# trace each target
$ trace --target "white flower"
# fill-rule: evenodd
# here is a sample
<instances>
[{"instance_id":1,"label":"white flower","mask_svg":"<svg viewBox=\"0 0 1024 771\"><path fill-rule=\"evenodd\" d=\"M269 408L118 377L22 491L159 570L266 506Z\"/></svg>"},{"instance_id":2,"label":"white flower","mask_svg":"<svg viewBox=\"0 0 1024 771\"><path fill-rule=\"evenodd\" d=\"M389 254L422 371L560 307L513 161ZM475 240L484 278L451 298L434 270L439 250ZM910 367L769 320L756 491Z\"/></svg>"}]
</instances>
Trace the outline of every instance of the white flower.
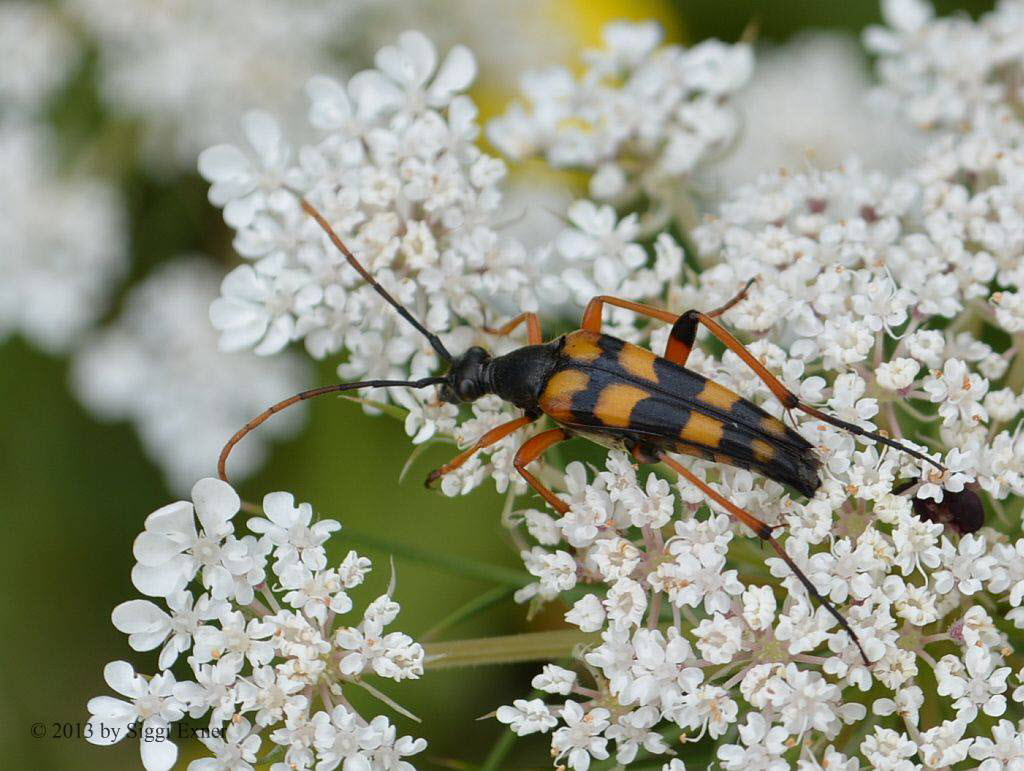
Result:
<instances>
[{"instance_id":1,"label":"white flower","mask_svg":"<svg viewBox=\"0 0 1024 771\"><path fill-rule=\"evenodd\" d=\"M232 520L240 507L240 499L228 483L208 478L197 482L192 491L193 504L183 501L166 506L147 516L144 532L136 538L133 551L138 562L132 570L132 581L145 595L166 597L183 589L201 569L203 583L215 599L227 599L234 589L232 573L233 562L224 547L225 540L234 532ZM196 529L196 517L202 528Z\"/></svg>"},{"instance_id":2,"label":"white flower","mask_svg":"<svg viewBox=\"0 0 1024 771\"><path fill-rule=\"evenodd\" d=\"M899 357L886 362L882 362L875 370L876 382L883 388L896 391L907 388L912 385L920 369L920 365L914 359Z\"/></svg>"},{"instance_id":3,"label":"white flower","mask_svg":"<svg viewBox=\"0 0 1024 771\"><path fill-rule=\"evenodd\" d=\"M742 647L742 628L736 620L727 618L720 613L716 612L712 619L704 619L693 632L698 639L697 646L705 660L715 663L729 663Z\"/></svg>"},{"instance_id":4,"label":"white flower","mask_svg":"<svg viewBox=\"0 0 1024 771\"><path fill-rule=\"evenodd\" d=\"M164 672L147 681L142 675L136 674L129 663L115 660L104 668L104 677L109 687L131 700L127 701L107 696L99 696L90 700L88 706L91 716L89 721L90 733L87 737L91 743L106 745L112 744L126 737L131 726L138 722L143 723L138 731L143 766L149 771L168 770L174 765L177 755L177 747L170 739L170 725L183 717L183 705L173 695L175 680L171 672Z\"/></svg>"},{"instance_id":5,"label":"white flower","mask_svg":"<svg viewBox=\"0 0 1024 771\"><path fill-rule=\"evenodd\" d=\"M519 699L514 701L513 706L503 706L498 708L496 716L499 721L509 725L512 731L518 735L522 736L537 732L546 732L558 724L558 720L540 698L532 700Z\"/></svg>"},{"instance_id":6,"label":"white flower","mask_svg":"<svg viewBox=\"0 0 1024 771\"><path fill-rule=\"evenodd\" d=\"M616 724L610 726L605 733L608 739L615 741L617 745L616 761L621 764L631 764L642 746L649 753L661 754L670 750L662 736L650 729L657 724L660 718L659 711L652 707L645 707L618 717Z\"/></svg>"},{"instance_id":7,"label":"white flower","mask_svg":"<svg viewBox=\"0 0 1024 771\"><path fill-rule=\"evenodd\" d=\"M943 656L936 668L936 677L938 681L938 692L942 695L948 695L955 699L953 706L958 710L957 719L969 723L977 717L979 709L988 715L997 717L1003 714L1006 708L1006 698L1002 695L1007 689L1006 681L1011 671L1010 667L996 667L995 656L983 648L972 647L965 653L963 662L951 655Z\"/></svg>"},{"instance_id":8,"label":"white flower","mask_svg":"<svg viewBox=\"0 0 1024 771\"><path fill-rule=\"evenodd\" d=\"M112 622L119 631L129 635L129 644L135 651L150 651L163 643L158 662L162 670L170 667L181 653L192 647L192 640L204 621L209 621L219 617L228 607L224 601L212 600L206 593L193 603L193 594L184 590L166 596L166 601L171 613L167 613L148 600L132 600L119 604L112 613Z\"/></svg>"},{"instance_id":9,"label":"white flower","mask_svg":"<svg viewBox=\"0 0 1024 771\"><path fill-rule=\"evenodd\" d=\"M106 682L130 701L101 696L90 701L90 740L108 745L126 736L128 727L139 721L145 768L171 768L177 752L169 738L186 712L193 719L206 717L210 728L205 743L214 756L195 760L189 767L208 770L250 768L266 743L281 748L285 763L295 767L391 768L412 771L406 758L423 750L425 741L403 736L382 715L367 719L347 705L344 688L369 673L396 681L422 676L425 649L404 633L384 630L400 613L399 605L386 593L367 605L357 625L344 618L354 606L346 591L362 584L371 562L350 550L339 566L327 568L325 542L340 526L331 519L312 523L308 505L296 506L290 493L272 493L264 499L269 519L251 518L248 525L267 532L259 541L251 533L236 538L232 520L241 503L232 487L218 480L204 479L193 488L193 505L182 501L151 515L135 549L146 562L136 578L142 585L182 585L167 596L168 613L149 600L130 600L114 608L113 621L137 651L162 647L159 661L168 665L183 655L194 679L177 682L167 670L147 681L123 661L107 666ZM281 569L280 584L268 584L249 558L256 553L264 564L269 555ZM212 589L193 602L191 582L200 580ZM396 704L374 688L370 691L391 708ZM227 594L217 597L223 570Z\"/></svg>"},{"instance_id":10,"label":"white flower","mask_svg":"<svg viewBox=\"0 0 1024 771\"><path fill-rule=\"evenodd\" d=\"M977 374L969 372L965 363L957 359L948 359L945 364L941 373L936 373L924 379L923 385L932 401L940 404L938 411L944 418L944 425L950 425L957 420L966 423L987 421L987 414L980 402L984 397L988 388L988 381Z\"/></svg>"},{"instance_id":11,"label":"white flower","mask_svg":"<svg viewBox=\"0 0 1024 771\"><path fill-rule=\"evenodd\" d=\"M520 85L529 107L518 102L488 127L489 139L514 159L540 153L555 167L581 167L595 171L590 192L614 200L629 200L642 191L667 200L670 186L734 141L739 129L737 118L728 107L728 98L746 83L752 71L752 52L746 44L728 45L709 39L686 51L677 45L656 49L660 34L651 23L631 24L619 21L604 28L605 49L589 53L586 69L578 79L562 67L527 74ZM619 164L622 156L632 156L636 163Z\"/></svg>"},{"instance_id":12,"label":"white flower","mask_svg":"<svg viewBox=\"0 0 1024 771\"><path fill-rule=\"evenodd\" d=\"M576 681L576 674L571 671L549 663L543 669L540 675L535 676L531 684L535 688L550 693L566 696L570 694Z\"/></svg>"},{"instance_id":13,"label":"white flower","mask_svg":"<svg viewBox=\"0 0 1024 771\"><path fill-rule=\"evenodd\" d=\"M973 742L972 738L962 738L968 726L968 722L958 719L953 721L945 720L942 724L922 733L919 748L920 754L928 766L935 768L950 766L966 759L970 747Z\"/></svg>"},{"instance_id":14,"label":"white flower","mask_svg":"<svg viewBox=\"0 0 1024 771\"><path fill-rule=\"evenodd\" d=\"M756 631L769 628L775 618L777 606L774 594L769 586L757 587L752 586L745 589L742 596L743 608L743 618L752 629Z\"/></svg>"},{"instance_id":15,"label":"white flower","mask_svg":"<svg viewBox=\"0 0 1024 771\"><path fill-rule=\"evenodd\" d=\"M632 647L619 649L613 637L605 637L605 643L587 657L588 663L601 667L612 680L612 693L618 693L622 704L659 705L665 710L678 702L680 695L692 692L704 680L700 669L687 664L697 663L690 644L675 628L669 628L667 637L658 630L638 629L634 634ZM620 654L628 654L628 675L617 679L621 664L627 663L625 658L618 660Z\"/></svg>"},{"instance_id":16,"label":"white flower","mask_svg":"<svg viewBox=\"0 0 1024 771\"><path fill-rule=\"evenodd\" d=\"M1001 769L1011 769L1015 771L1020 767L1024 767L1024 732L1020 731L1011 721L1003 719L992 729L992 740L986 736L977 737L970 749L970 757L984 761L979 766L980 771L997 771Z\"/></svg>"},{"instance_id":17,"label":"white flower","mask_svg":"<svg viewBox=\"0 0 1024 771\"><path fill-rule=\"evenodd\" d=\"M261 743L260 735L251 732L252 724L243 717L229 723L223 738L216 736L200 736L199 740L214 754L215 758L203 758L191 761L188 767L189 771L252 771Z\"/></svg>"},{"instance_id":18,"label":"white flower","mask_svg":"<svg viewBox=\"0 0 1024 771\"><path fill-rule=\"evenodd\" d=\"M280 575L288 565L300 563L311 570L323 570L326 566L326 555L323 545L334 531L342 527L336 520L325 519L312 523L313 511L311 504L301 503L296 506L292 494L282 493L269 493L264 497L263 508L266 518L254 517L249 519L248 526L254 532L264 534L276 547L274 569Z\"/></svg>"},{"instance_id":19,"label":"white flower","mask_svg":"<svg viewBox=\"0 0 1024 771\"><path fill-rule=\"evenodd\" d=\"M566 759L567 766L575 771L587 771L592 758L602 760L608 757L606 746L608 740L601 735L609 723L609 710L602 708L595 708L585 712L579 704L571 700L566 702L560 714L566 725L555 731L552 737L552 750L557 752L556 760Z\"/></svg>"},{"instance_id":20,"label":"white flower","mask_svg":"<svg viewBox=\"0 0 1024 771\"><path fill-rule=\"evenodd\" d=\"M910 771L917 767L906 760L916 754L919 747L903 733L899 733L891 729L874 726L874 733L865 738L860 747L862 754L875 768L889 768L901 771Z\"/></svg>"},{"instance_id":21,"label":"white flower","mask_svg":"<svg viewBox=\"0 0 1024 771\"><path fill-rule=\"evenodd\" d=\"M566 621L577 626L584 632L595 632L600 630L604 625L606 614L604 606L600 598L593 594L587 594L575 602L572 608L565 615Z\"/></svg>"},{"instance_id":22,"label":"white flower","mask_svg":"<svg viewBox=\"0 0 1024 771\"><path fill-rule=\"evenodd\" d=\"M985 582L991 578L996 559L987 553L987 545L985 539L972 533L964 536L955 547L945 536L942 537L940 555L941 569L934 574L935 582L935 591L940 594L945 594L955 589L965 595L971 595L981 590Z\"/></svg>"},{"instance_id":23,"label":"white flower","mask_svg":"<svg viewBox=\"0 0 1024 771\"><path fill-rule=\"evenodd\" d=\"M717 749L717 756L727 771L741 771L752 768L759 768L768 771L784 771L790 766L781 756L787 749L784 743L787 733L782 727L769 724L762 715L755 713L748 713L746 722L739 727L739 736L744 745L724 744Z\"/></svg>"},{"instance_id":24,"label":"white flower","mask_svg":"<svg viewBox=\"0 0 1024 771\"><path fill-rule=\"evenodd\" d=\"M625 627L630 627L639 625L647 608L647 597L641 584L629 578L619 578L612 586L604 602L604 606L609 619L614 626Z\"/></svg>"}]
</instances>

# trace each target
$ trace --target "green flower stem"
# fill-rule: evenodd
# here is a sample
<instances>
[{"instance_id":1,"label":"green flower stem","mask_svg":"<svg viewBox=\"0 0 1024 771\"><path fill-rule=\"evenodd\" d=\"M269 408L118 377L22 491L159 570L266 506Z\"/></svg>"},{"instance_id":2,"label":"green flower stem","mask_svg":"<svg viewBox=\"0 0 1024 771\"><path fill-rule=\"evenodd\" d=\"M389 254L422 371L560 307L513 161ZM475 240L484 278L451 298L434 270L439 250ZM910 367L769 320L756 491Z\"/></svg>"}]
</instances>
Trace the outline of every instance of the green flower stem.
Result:
<instances>
[{"instance_id":1,"label":"green flower stem","mask_svg":"<svg viewBox=\"0 0 1024 771\"><path fill-rule=\"evenodd\" d=\"M513 747L518 737L510 729L506 729L501 735L488 754L480 768L480 771L498 771L501 767L503 762Z\"/></svg>"},{"instance_id":2,"label":"green flower stem","mask_svg":"<svg viewBox=\"0 0 1024 771\"><path fill-rule=\"evenodd\" d=\"M596 633L584 633L577 630L568 629L552 631L530 632L513 635L425 644L426 656L425 667L430 670L436 670L462 667L513 663L568 658L577 646L598 644L601 637Z\"/></svg>"},{"instance_id":3,"label":"green flower stem","mask_svg":"<svg viewBox=\"0 0 1024 771\"><path fill-rule=\"evenodd\" d=\"M537 579L526 572L480 562L459 556L409 545L367 533L355 531L347 528L343 531L345 540L355 545L376 549L391 555L408 559L424 564L431 565L452 573L509 586L521 587L533 582Z\"/></svg>"},{"instance_id":4,"label":"green flower stem","mask_svg":"<svg viewBox=\"0 0 1024 771\"><path fill-rule=\"evenodd\" d=\"M514 592L514 588L507 585L500 585L475 597L443 618L423 634L417 635L417 639L422 643L426 643L440 635L444 631L507 598Z\"/></svg>"},{"instance_id":5,"label":"green flower stem","mask_svg":"<svg viewBox=\"0 0 1024 771\"><path fill-rule=\"evenodd\" d=\"M1019 393L1024 386L1024 355L1018 353L1015 357L1010 369L1006 376L1005 386ZM1014 336L1012 344L1019 351L1024 351L1024 334L1019 334Z\"/></svg>"}]
</instances>

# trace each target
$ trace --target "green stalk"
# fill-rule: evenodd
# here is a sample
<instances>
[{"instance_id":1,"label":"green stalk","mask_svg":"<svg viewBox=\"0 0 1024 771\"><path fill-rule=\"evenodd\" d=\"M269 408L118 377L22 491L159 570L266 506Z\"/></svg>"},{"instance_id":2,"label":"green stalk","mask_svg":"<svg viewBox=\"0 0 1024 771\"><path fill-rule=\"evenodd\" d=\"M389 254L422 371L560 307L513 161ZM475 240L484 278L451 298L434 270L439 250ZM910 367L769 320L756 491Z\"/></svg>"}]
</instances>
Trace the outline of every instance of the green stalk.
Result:
<instances>
[{"instance_id":1,"label":"green stalk","mask_svg":"<svg viewBox=\"0 0 1024 771\"><path fill-rule=\"evenodd\" d=\"M445 571L469 577L509 586L521 587L534 582L536 578L525 572L480 562L455 555L437 552L409 545L367 533L346 529L344 531L344 538L353 544L376 549L397 557L403 557L420 563L437 567Z\"/></svg>"},{"instance_id":2,"label":"green stalk","mask_svg":"<svg viewBox=\"0 0 1024 771\"><path fill-rule=\"evenodd\" d=\"M501 585L475 597L443 618L423 634L417 636L418 642L425 643L435 638L444 631L462 621L494 605L508 597L515 590L507 585Z\"/></svg>"},{"instance_id":3,"label":"green stalk","mask_svg":"<svg viewBox=\"0 0 1024 771\"><path fill-rule=\"evenodd\" d=\"M425 644L426 655L425 666L432 671L462 667L549 660L569 657L577 646L600 643L600 635L596 633L584 633L577 630L568 629L552 631L532 632L513 635Z\"/></svg>"},{"instance_id":4,"label":"green stalk","mask_svg":"<svg viewBox=\"0 0 1024 771\"><path fill-rule=\"evenodd\" d=\"M499 771L503 762L513 747L518 737L511 729L506 729L499 739L492 747L480 768L480 771Z\"/></svg>"}]
</instances>

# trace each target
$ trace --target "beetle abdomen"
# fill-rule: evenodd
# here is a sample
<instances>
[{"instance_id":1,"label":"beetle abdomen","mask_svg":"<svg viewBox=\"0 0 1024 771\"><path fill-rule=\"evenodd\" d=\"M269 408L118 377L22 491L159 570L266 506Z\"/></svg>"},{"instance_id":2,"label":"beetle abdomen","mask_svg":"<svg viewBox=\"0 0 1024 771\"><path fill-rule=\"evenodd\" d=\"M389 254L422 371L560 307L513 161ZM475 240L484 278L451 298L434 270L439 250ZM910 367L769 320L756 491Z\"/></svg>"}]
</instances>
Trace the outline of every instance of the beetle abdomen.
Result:
<instances>
[{"instance_id":1,"label":"beetle abdomen","mask_svg":"<svg viewBox=\"0 0 1024 771\"><path fill-rule=\"evenodd\" d=\"M703 376L614 337L579 330L566 336L558 363L538 399L539 408L565 426L591 436L598 434L629 444L651 446L752 470L812 497L820 482L818 474L819 462L809 442L762 409Z\"/></svg>"}]
</instances>

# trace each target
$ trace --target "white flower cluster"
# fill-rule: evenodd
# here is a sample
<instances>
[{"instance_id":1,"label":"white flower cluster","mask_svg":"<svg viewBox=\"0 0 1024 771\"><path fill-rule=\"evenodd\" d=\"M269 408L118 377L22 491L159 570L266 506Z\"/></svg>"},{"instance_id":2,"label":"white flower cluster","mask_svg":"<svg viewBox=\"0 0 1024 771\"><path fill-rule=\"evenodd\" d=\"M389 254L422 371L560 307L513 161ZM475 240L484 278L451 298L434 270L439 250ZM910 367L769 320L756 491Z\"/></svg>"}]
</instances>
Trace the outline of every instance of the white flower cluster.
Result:
<instances>
[{"instance_id":1,"label":"white flower cluster","mask_svg":"<svg viewBox=\"0 0 1024 771\"><path fill-rule=\"evenodd\" d=\"M926 0L882 0L881 5L886 27L871 27L863 34L867 50L879 57L877 68L885 93L905 114L912 123L922 129L959 129L982 118L987 113L1019 111L1022 101L1019 82L1024 73L1024 4L1019 0L999 0L995 9L974 22L965 14L934 18L934 7Z\"/></svg>"},{"instance_id":2,"label":"white flower cluster","mask_svg":"<svg viewBox=\"0 0 1024 771\"><path fill-rule=\"evenodd\" d=\"M36 114L64 82L81 55L81 48L71 32L50 6L27 0L11 0L0 5L0 54L8 65L0 69L0 116L7 113Z\"/></svg>"},{"instance_id":3,"label":"white flower cluster","mask_svg":"<svg viewBox=\"0 0 1024 771\"><path fill-rule=\"evenodd\" d=\"M505 115L489 124L488 136L498 148L515 160L539 154L555 168L579 168L591 171L590 194L601 201L632 201L644 195L670 211L683 184L695 171L730 148L741 125L728 99L748 81L754 64L750 45L707 40L689 49L676 45L660 46L662 30L655 22L608 24L604 30L604 48L584 53L585 69L578 78L566 67L555 67L525 75L521 84L523 103L515 103Z\"/></svg>"},{"instance_id":4,"label":"white flower cluster","mask_svg":"<svg viewBox=\"0 0 1024 771\"><path fill-rule=\"evenodd\" d=\"M996 613L1024 629L1024 546L1020 518L1003 507L1024 494L1024 446L1019 433L1024 402L1020 351L1024 195L1020 123L995 109L956 134L941 135L921 163L897 176L863 169L855 160L834 171L764 174L722 203L719 213L691 232L703 268L689 285L665 287L669 307L709 309L725 303L748 279L757 278L747 299L728 312L725 323L759 338L748 349L804 400L863 428L883 431L937 458L949 469L945 474L897 452L861 445L848 433L817 420L789 415L823 461L823 486L804 504L776 484L742 471L696 460L689 467L730 500L785 530L785 550L852 626L871 663L870 668L828 612L814 606L781 558L765 560L786 589L785 602L756 575L761 557L736 542L725 514L695 520L703 495L683 480L673 487L653 473L642 478L626 456L613 453L590 481L583 466L571 463L562 482L551 469L545 477L571 507L563 517L532 510L518 516L525 565L539 580L519 593L520 601L545 602L572 591L576 599L565 620L602 641L580 655L580 672L548 667L532 685L561 700L520 700L496 713L518 733L549 732L557 760L576 770L614 754L618 763L670 751L665 726L720 739L715 753L723 768L850 768L909 769L947 767L971 759L987 770L1024 765L1024 724L1009 720L1024 702L1024 672L1012 675L1010 638L992 620ZM686 364L781 417L784 411L762 382L730 351L717 358L697 348ZM631 336L618 315L614 333L664 349L668 328L638 321ZM879 725L852 744L842 726L865 719L869 709ZM979 714L1003 719L990 731L974 723ZM937 700L949 719L934 718ZM1014 341L996 346L1000 330Z\"/></svg>"},{"instance_id":5,"label":"white flower cluster","mask_svg":"<svg viewBox=\"0 0 1024 771\"><path fill-rule=\"evenodd\" d=\"M4 169L5 183L0 189L0 208L4 213L0 226L0 271L4 278L0 285L0 341L17 332L46 352L57 353L67 350L87 328L100 319L127 265L127 240L121 202L114 187L103 181L81 175L61 174L56 165L56 144L46 129L25 120L0 120L0 168Z\"/></svg>"},{"instance_id":6,"label":"white flower cluster","mask_svg":"<svg viewBox=\"0 0 1024 771\"><path fill-rule=\"evenodd\" d=\"M236 534L234 521L242 503L230 485L215 479L202 479L192 489L192 502L179 501L152 512L136 542L132 581L144 595L161 599L167 608L140 598L119 604L112 613L113 625L129 636L129 645L138 652L159 649L159 674L149 677L136 673L127 661L114 661L105 668L105 680L122 698L101 695L89 701L88 739L97 744L113 744L130 734L139 737L143 765L149 771L174 767L178 749L171 739L178 721L206 719L194 729L212 755L189 763L193 771L226 769L250 771L270 754L281 755L271 769L365 769L369 771L412 771L412 764L402 759L423 751L426 741L397 735L396 727L383 715L367 720L348 702L344 691L361 686L386 699L363 678L374 675L398 681L423 674L423 648L402 632L385 632L400 610L388 591L355 616L349 591L363 583L372 563L351 550L338 566L329 567L325 544L341 524L331 519L314 520L310 504L296 504L291 493L270 493L263 500L263 515L247 519L248 534ZM195 680L177 681L169 668L184 654Z\"/></svg>"},{"instance_id":7,"label":"white flower cluster","mask_svg":"<svg viewBox=\"0 0 1024 771\"><path fill-rule=\"evenodd\" d=\"M630 764L641 749L652 755L673 751L665 740L667 722L682 730L685 742L707 735L722 739L716 753L724 769L790 768L788 757L811 769L825 744L835 741L843 727L866 718L862 693L874 688L871 710L878 719L895 714L902 722L900 733L880 726L858 746L826 752L833 762L856 764L857 749L873 768L921 768L905 759L918 754L929 768L945 767L970 756L1024 759L1024 730L1002 720L992 741L968 730L978 715L1003 716L1010 699L1024 704L1024 670L1011 686L1008 641L975 595L1019 606L1024 596L1024 538L1008 546L991 527L959 538L941 524L922 520L906 496L875 492L870 513L860 489L852 502L843 487L834 481L806 505L795 503L774 482L758 486L748 472L721 468L712 484L752 511L788 510L788 552L851 623L871 662L870 668L824 608L814 608L781 559L767 559L773 574L785 581L787 598L780 603L773 588L743 574L761 559L743 553L735 570L734 529L725 513L697 519L702 494L682 481L674 487L651 472L642 478L625 454L611 452L606 467L590 479L581 463L569 464L564 483L569 512L559 518L532 509L515 519L538 545L522 553L526 566L539 580L519 592L518 600L547 601L573 589L579 597L564 618L584 632L600 632L601 643L580 654L587 676L550 664L533 680L533 688L568 699L557 704L526 698L500 708L496 717L519 735L551 731L555 760L580 771L615 752L616 763ZM919 677L922 666L930 666L955 719L936 725L924 724L918 711L924 698ZM1008 615L1024 627L1021 609ZM956 651L935 659L953 643Z\"/></svg>"},{"instance_id":8,"label":"white flower cluster","mask_svg":"<svg viewBox=\"0 0 1024 771\"><path fill-rule=\"evenodd\" d=\"M236 133L240 114L256 105L272 105L286 114L299 111L294 86L331 63L331 50L360 2L317 0L295 3L284 0L221 0L212 4L203 0L174 0L170 2L140 2L136 0L64 0L65 11L98 43L100 85L104 97L117 111L143 120L149 160L165 165L175 162L192 168L199 150Z\"/></svg>"},{"instance_id":9,"label":"white flower cluster","mask_svg":"<svg viewBox=\"0 0 1024 771\"><path fill-rule=\"evenodd\" d=\"M294 153L274 121L264 113L249 113L244 122L250 149L220 144L200 156L200 170L211 183L210 201L223 207L226 221L237 230L235 249L250 261L229 274L210 313L227 351L252 347L260 354L276 353L293 340L301 340L316 359L347 349L350 359L338 369L342 378L423 376L437 367L432 347L359 277L285 187L302 193L327 218L369 271L431 329L445 336L466 321L475 328L486 323L483 298L500 292L518 307L534 310L544 280L536 260L530 260L522 244L496 230L505 164L477 149L476 107L462 92L476 76L475 59L465 47L457 46L439 63L433 44L418 32L408 32L376 54L377 68L356 74L346 85L320 75L309 82L310 122L321 140ZM466 346L470 328L463 328L457 344Z\"/></svg>"},{"instance_id":10,"label":"white flower cluster","mask_svg":"<svg viewBox=\"0 0 1024 771\"><path fill-rule=\"evenodd\" d=\"M299 207L291 188L309 197L384 286L460 353L485 321L480 298L493 294L524 310L566 295L580 304L601 291L682 310L718 308L753 278L748 295L722 321L753 339L748 350L804 401L866 430L883 432L943 463L945 471L801 413L790 415L732 350L718 356L695 347L686 365L794 424L822 462L821 487L807 502L748 471L688 458L689 468L715 490L776 528L787 555L851 625L860 647L824 608L816 607L786 561L759 553L723 512L697 518L705 496L691 484L637 471L628 456L612 451L600 471L573 462L563 471L536 463L535 471L570 507L563 516L531 509L505 518L535 582L517 594L534 605L571 596L566 621L601 640L578 654L579 671L549 665L532 686L559 699L520 699L495 713L519 735L549 731L554 761L579 771L613 754L619 764L679 750L666 737L677 731L717 739L716 758L723 768L940 768L973 759L988 769L1024 764L1024 725L1014 722L1024 701L1024 672L1013 675L1010 624L1024 630L1024 539L1012 497L1024 496L1024 356L1024 184L1021 125L1010 110L979 110L959 131L939 136L922 162L898 174L867 170L855 160L829 171L765 173L721 203L719 211L684 236L694 248L691 271L672 235L651 236L650 222L686 222L660 194L732 143L736 123L728 100L750 73L749 50L716 43L659 49L656 31L645 25L616 25L580 80L561 70L529 82L530 109L517 107L493 126L493 140L515 156L543 154L551 165L590 168L592 200L576 200L550 250L567 263L557 276L544 250L532 261L498 234L500 163L476 149L475 111L459 92L474 75L470 53L456 47L440 66L426 38L409 32L345 86L319 77L310 82L311 121L326 137L293 157L272 121L259 114L246 119L252 153L221 145L204 153L201 166L249 264L231 273L211 311L226 346L271 353L300 338L315 357L348 350L341 377L426 375L439 363L428 345L363 284ZM458 409L397 394L415 443L449 433L465 446L511 416L510 407L488 396L460 423ZM514 495L525 490L510 461L523 435L518 431L442 479L448 494L466 492L489 477ZM614 309L605 331L664 351L669 327ZM692 109L703 115L696 139L682 129ZM861 736L843 728L869 718L877 725ZM991 731L974 722L980 714L1001 720Z\"/></svg>"},{"instance_id":11,"label":"white flower cluster","mask_svg":"<svg viewBox=\"0 0 1024 771\"><path fill-rule=\"evenodd\" d=\"M220 273L210 261L195 256L166 263L128 293L122 313L115 323L87 339L75 352L71 379L78 398L98 416L107 420L132 420L147 452L163 471L172 490L187 493L194 480L212 472L221 448L241 425L270 405L308 386L313 376L308 362L293 353L268 361L249 353L226 354L218 349L217 336L207 320L207 309L218 293ZM232 456L232 474L240 479L257 469L265 453L265 448L255 436ZM299 428L302 412L294 409L260 433L263 438L290 436Z\"/></svg>"}]
</instances>

